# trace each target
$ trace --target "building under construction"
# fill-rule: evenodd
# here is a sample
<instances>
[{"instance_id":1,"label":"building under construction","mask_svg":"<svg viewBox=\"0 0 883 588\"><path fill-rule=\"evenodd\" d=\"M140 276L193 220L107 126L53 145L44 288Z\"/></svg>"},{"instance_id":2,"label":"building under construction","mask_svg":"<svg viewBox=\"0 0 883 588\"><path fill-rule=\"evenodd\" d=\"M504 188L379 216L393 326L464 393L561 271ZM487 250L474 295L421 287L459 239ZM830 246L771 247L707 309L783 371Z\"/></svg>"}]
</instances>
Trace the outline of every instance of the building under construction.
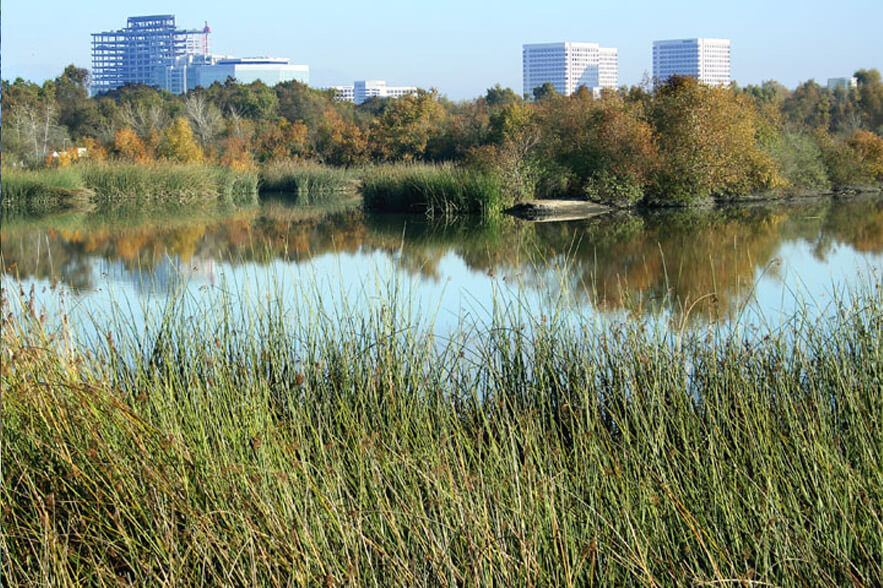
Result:
<instances>
[{"instance_id":1,"label":"building under construction","mask_svg":"<svg viewBox=\"0 0 883 588\"><path fill-rule=\"evenodd\" d=\"M92 34L92 81L91 89L93 95L113 89L128 83L144 84L170 90L182 84L180 80L170 79L170 69L179 58L189 56L209 57L208 37L210 30L207 24L201 29L177 29L174 15L128 17L126 29Z\"/></svg>"}]
</instances>

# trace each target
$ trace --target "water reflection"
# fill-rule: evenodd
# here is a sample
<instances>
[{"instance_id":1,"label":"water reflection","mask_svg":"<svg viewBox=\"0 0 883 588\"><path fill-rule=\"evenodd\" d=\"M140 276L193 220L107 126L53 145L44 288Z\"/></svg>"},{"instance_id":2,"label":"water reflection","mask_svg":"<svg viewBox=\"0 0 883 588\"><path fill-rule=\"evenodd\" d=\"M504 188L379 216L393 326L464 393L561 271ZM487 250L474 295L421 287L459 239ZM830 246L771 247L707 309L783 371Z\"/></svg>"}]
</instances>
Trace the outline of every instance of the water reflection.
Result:
<instances>
[{"instance_id":1,"label":"water reflection","mask_svg":"<svg viewBox=\"0 0 883 588\"><path fill-rule=\"evenodd\" d=\"M815 265L800 261L802 272L819 272L832 254L847 252L856 269L879 265L883 246L883 198L868 198L839 202L783 203L700 210L674 210L635 214L614 214L583 221L533 224L506 217L483 221L476 219L440 223L413 216L363 214L357 204L312 208L292 206L279 199L239 208L228 204L115 209L62 213L40 217L7 210L3 212L0 250L6 275L63 283L78 291L95 290L97 277L136 285L149 283L163 287L183 278L215 285L220 265L266 265L279 261L300 264L320 256L379 254L395 260L397 267L428 287L450 280L456 283L461 276L451 274L443 262L453 256L471 273L486 276L486 282L515 278L537 291L552 291L603 310L669 311L676 315L691 307L694 315L712 319L730 317L752 295L759 280L780 280L779 257L808 252Z\"/></svg>"}]
</instances>

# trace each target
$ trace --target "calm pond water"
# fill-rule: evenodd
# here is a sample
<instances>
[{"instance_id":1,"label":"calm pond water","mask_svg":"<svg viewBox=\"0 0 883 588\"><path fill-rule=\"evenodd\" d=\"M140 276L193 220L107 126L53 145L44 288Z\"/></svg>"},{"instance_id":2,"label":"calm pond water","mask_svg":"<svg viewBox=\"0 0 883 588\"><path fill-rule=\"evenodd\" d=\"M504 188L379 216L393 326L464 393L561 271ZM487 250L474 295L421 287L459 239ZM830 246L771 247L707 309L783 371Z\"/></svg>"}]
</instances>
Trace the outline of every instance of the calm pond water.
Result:
<instances>
[{"instance_id":1,"label":"calm pond water","mask_svg":"<svg viewBox=\"0 0 883 588\"><path fill-rule=\"evenodd\" d=\"M832 294L865 282L883 266L883 198L876 196L850 200L760 204L704 210L670 210L648 213L612 214L581 221L533 223L507 217L488 221L431 222L419 216L365 214L355 203L313 208L292 205L283 198L265 200L258 205L132 206L109 210L71 211L39 216L8 210L3 212L0 247L6 296L32 289L50 317L59 312L58 292L66 292L65 310L75 319L98 322L112 299L126 307L138 323L151 308L162 308L170 291L182 289L196 303L220 292L235 298L282 297L294 307L329 313L351 312L402 291L418 316L430 316L434 330L449 330L464 317L486 319L495 301L534 315L561 309L580 317L639 316L669 324L746 321L774 324L793 314L798 303L812 315L824 314Z\"/></svg>"}]
</instances>

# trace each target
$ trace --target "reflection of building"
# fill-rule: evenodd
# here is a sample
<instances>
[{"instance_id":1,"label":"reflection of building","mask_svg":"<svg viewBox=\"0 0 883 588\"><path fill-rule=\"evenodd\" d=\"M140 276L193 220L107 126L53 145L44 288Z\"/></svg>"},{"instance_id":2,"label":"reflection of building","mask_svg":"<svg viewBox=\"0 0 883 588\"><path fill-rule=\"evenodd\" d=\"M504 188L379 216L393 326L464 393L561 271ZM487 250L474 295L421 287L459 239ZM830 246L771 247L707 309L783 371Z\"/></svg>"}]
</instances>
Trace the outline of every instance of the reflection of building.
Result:
<instances>
[{"instance_id":1,"label":"reflection of building","mask_svg":"<svg viewBox=\"0 0 883 588\"><path fill-rule=\"evenodd\" d=\"M674 75L693 77L701 83L714 86L728 86L731 81L731 52L729 39L696 38L688 39L653 41L653 83L662 84Z\"/></svg>"},{"instance_id":2,"label":"reflection of building","mask_svg":"<svg viewBox=\"0 0 883 588\"><path fill-rule=\"evenodd\" d=\"M618 53L616 48L602 48L596 43L568 42L532 44L523 44L523 93L530 96L534 89L548 83L552 84L558 93L568 95L573 93L582 85L598 94L602 88L616 89L618 82Z\"/></svg>"},{"instance_id":3,"label":"reflection of building","mask_svg":"<svg viewBox=\"0 0 883 588\"><path fill-rule=\"evenodd\" d=\"M418 88L409 86L388 86L386 82L382 80L364 80L362 81L355 81L353 85L335 86L331 87L335 92L335 99L339 101L352 102L356 104L361 104L372 98L397 98L416 93Z\"/></svg>"},{"instance_id":4,"label":"reflection of building","mask_svg":"<svg viewBox=\"0 0 883 588\"><path fill-rule=\"evenodd\" d=\"M207 55L209 50L208 37L210 30L207 24L204 28L187 30L176 28L174 15L154 15L150 16L128 17L126 29L92 34L92 84L91 89L93 94L111 90L128 83L143 84L165 88L166 68L170 66L180 57L196 55Z\"/></svg>"},{"instance_id":5,"label":"reflection of building","mask_svg":"<svg viewBox=\"0 0 883 588\"><path fill-rule=\"evenodd\" d=\"M857 78L853 76L854 77L847 77L829 78L827 81L827 88L832 91L841 88L846 90L857 87Z\"/></svg>"}]
</instances>

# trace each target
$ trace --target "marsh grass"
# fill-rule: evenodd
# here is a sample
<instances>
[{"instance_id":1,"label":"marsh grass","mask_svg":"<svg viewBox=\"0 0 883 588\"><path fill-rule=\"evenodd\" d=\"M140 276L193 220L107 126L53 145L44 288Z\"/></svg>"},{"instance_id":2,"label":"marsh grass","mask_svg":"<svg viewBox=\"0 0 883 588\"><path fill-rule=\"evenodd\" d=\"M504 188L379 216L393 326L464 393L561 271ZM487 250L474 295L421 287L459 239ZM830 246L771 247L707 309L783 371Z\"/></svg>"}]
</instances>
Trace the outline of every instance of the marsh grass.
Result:
<instances>
[{"instance_id":1,"label":"marsh grass","mask_svg":"<svg viewBox=\"0 0 883 588\"><path fill-rule=\"evenodd\" d=\"M26 170L3 167L0 171L0 190L4 207L12 207L34 214L45 214L84 207L89 200L90 192L86 187L80 170L75 168Z\"/></svg>"},{"instance_id":2,"label":"marsh grass","mask_svg":"<svg viewBox=\"0 0 883 588\"><path fill-rule=\"evenodd\" d=\"M7 585L105 583L167 584L528 585L880 585L883 580L883 458L881 342L883 285L876 276L861 289L836 299L820 322L801 312L779 327L755 334L748 328L656 331L639 322L584 324L560 320L554 312L535 320L515 306L496 306L490 324L463 324L445 341L431 335L427 318L393 287L370 308L327 316L307 304L294 309L270 295L261 304L218 298L196 309L182 292L142 329L119 312L97 328L101 338L83 343L75 329L45 327L30 293L9 294L2 310L3 460L2 573Z\"/></svg>"},{"instance_id":3,"label":"marsh grass","mask_svg":"<svg viewBox=\"0 0 883 588\"><path fill-rule=\"evenodd\" d=\"M99 201L140 200L174 200L183 202L214 198L221 198L236 201L255 201L257 194L257 176L250 172L238 172L226 167L204 164L133 164L116 162L83 166L83 177L87 186L94 191Z\"/></svg>"},{"instance_id":4,"label":"marsh grass","mask_svg":"<svg viewBox=\"0 0 883 588\"><path fill-rule=\"evenodd\" d=\"M422 212L430 216L455 216L469 214L480 214L487 215L499 213L511 202L504 190L502 182L492 173L446 165L399 164L382 166L366 170L361 189L367 209L389 212Z\"/></svg>"},{"instance_id":5,"label":"marsh grass","mask_svg":"<svg viewBox=\"0 0 883 588\"><path fill-rule=\"evenodd\" d=\"M262 167L260 171L260 188L262 193L288 193L296 195L298 203L307 204L323 203L342 199L349 193L353 193L356 189L360 172L353 169L333 167L307 162L273 162Z\"/></svg>"}]
</instances>

